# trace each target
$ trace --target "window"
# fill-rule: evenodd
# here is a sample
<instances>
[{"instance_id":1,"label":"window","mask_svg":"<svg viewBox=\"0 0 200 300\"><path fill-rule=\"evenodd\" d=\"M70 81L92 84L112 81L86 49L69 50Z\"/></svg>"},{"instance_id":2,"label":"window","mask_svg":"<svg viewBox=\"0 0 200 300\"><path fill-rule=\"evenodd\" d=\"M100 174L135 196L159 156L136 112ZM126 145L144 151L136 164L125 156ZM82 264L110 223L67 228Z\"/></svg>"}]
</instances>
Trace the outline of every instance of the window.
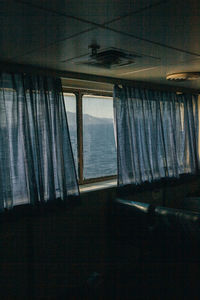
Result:
<instances>
[{"instance_id":1,"label":"window","mask_svg":"<svg viewBox=\"0 0 200 300\"><path fill-rule=\"evenodd\" d=\"M80 184L109 179L116 177L117 171L117 157L113 121L113 97L106 95L92 95L88 93L83 93L81 90L74 93L65 93L64 95L67 114L72 147L75 159L75 162Z\"/></svg>"}]
</instances>

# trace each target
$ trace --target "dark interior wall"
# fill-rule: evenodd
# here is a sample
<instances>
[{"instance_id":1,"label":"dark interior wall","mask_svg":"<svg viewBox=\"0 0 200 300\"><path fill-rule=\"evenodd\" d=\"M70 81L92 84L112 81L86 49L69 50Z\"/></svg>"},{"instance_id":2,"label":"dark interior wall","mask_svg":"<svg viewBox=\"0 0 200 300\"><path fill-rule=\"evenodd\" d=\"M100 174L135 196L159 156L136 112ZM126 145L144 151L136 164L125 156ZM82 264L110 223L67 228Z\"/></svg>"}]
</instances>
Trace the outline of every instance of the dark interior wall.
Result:
<instances>
[{"instance_id":1,"label":"dark interior wall","mask_svg":"<svg viewBox=\"0 0 200 300\"><path fill-rule=\"evenodd\" d=\"M83 201L81 205L68 210L58 210L46 213L41 216L23 217L16 220L5 221L1 224L0 237L1 244L0 249L0 261L1 299L14 299L16 297L23 299L29 299L32 295L36 298L57 295L68 287L78 287L84 285L87 279L92 272L104 273L105 269L105 263L108 250L106 246L106 235L108 216L108 203L115 195L115 188L87 193L83 193L81 197Z\"/></svg>"},{"instance_id":2,"label":"dark interior wall","mask_svg":"<svg viewBox=\"0 0 200 300\"><path fill-rule=\"evenodd\" d=\"M36 300L40 297L45 299L49 295L56 296L68 287L79 287L84 284L91 273L96 272L104 274L110 263L109 259L112 255L108 246L110 213L110 206L111 202L116 196L116 189L113 188L86 193L82 193L82 203L78 206L68 210L64 210L58 209L39 216L34 216L30 217L24 216L18 219L1 222L0 237L0 265L1 299L28 299L34 296ZM127 199L143 202L147 202L162 206L164 202L169 207L181 207L181 203L187 194L194 194L199 192L199 178L194 178L189 182L147 191L138 192L134 195L126 195Z\"/></svg>"}]
</instances>

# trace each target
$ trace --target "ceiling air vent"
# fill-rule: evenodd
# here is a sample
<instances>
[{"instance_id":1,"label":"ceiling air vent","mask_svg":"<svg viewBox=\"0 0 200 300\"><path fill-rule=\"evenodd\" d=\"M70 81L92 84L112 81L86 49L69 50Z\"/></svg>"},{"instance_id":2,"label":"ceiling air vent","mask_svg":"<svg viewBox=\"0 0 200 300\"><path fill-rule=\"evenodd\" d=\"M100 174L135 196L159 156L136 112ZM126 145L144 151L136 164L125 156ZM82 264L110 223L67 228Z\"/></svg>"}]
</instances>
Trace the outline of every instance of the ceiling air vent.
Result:
<instances>
[{"instance_id":1,"label":"ceiling air vent","mask_svg":"<svg viewBox=\"0 0 200 300\"><path fill-rule=\"evenodd\" d=\"M126 66L135 63L136 59L141 57L140 55L133 53L129 53L123 50L115 48L108 48L100 51L96 51L101 47L94 45L89 46L90 49L91 47L91 54L89 54L74 58L64 61L78 64L90 66L107 69L112 69Z\"/></svg>"}]
</instances>

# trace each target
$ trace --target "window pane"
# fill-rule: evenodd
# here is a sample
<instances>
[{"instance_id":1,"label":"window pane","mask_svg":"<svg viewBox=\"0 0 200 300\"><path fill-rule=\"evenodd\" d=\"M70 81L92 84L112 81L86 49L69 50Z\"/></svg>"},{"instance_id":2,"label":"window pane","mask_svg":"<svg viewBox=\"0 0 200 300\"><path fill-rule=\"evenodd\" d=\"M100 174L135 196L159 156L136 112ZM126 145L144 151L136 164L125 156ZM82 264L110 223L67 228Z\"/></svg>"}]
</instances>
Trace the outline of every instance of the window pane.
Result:
<instances>
[{"instance_id":1,"label":"window pane","mask_svg":"<svg viewBox=\"0 0 200 300\"><path fill-rule=\"evenodd\" d=\"M113 175L116 175L117 171L117 166L116 147L114 135L113 118L113 99L110 97L105 97L85 95L83 97L83 158L84 168L83 173L84 179L94 178Z\"/></svg>"},{"instance_id":2,"label":"window pane","mask_svg":"<svg viewBox=\"0 0 200 300\"><path fill-rule=\"evenodd\" d=\"M78 175L78 166L77 147L77 128L76 109L76 96L73 94L64 93L65 106L67 114L68 124L69 128L70 136L72 147L75 163L76 171Z\"/></svg>"}]
</instances>

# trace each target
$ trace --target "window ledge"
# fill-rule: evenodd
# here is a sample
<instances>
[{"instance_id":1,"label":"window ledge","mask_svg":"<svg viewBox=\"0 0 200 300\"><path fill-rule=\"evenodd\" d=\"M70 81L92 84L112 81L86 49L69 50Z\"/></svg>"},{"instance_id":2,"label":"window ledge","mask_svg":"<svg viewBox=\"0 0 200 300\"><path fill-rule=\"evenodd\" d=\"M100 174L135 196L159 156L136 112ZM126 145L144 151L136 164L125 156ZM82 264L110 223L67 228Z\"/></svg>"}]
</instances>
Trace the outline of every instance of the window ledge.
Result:
<instances>
[{"instance_id":1,"label":"window ledge","mask_svg":"<svg viewBox=\"0 0 200 300\"><path fill-rule=\"evenodd\" d=\"M80 193L88 192L93 191L104 189L115 187L117 186L117 179L111 179L113 180L108 180L100 182L93 183L81 185L79 188L80 188Z\"/></svg>"}]
</instances>

